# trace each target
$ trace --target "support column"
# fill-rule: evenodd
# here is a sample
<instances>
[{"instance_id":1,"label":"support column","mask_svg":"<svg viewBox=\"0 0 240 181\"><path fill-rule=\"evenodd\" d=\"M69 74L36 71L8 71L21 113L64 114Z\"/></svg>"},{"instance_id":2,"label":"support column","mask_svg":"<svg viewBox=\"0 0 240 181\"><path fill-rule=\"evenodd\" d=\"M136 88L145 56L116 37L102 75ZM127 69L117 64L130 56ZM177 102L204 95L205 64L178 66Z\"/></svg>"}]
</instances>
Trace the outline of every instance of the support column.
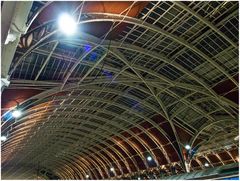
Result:
<instances>
[{"instance_id":1,"label":"support column","mask_svg":"<svg viewBox=\"0 0 240 181\"><path fill-rule=\"evenodd\" d=\"M29 13L32 6L32 1L20 1L18 2L4 1L2 5L1 22L2 26L1 27L1 37L2 35L1 43L1 92L10 84L9 80L9 76L8 73L17 47L20 39L21 35L24 34L27 29L26 23L27 23Z\"/></svg>"},{"instance_id":2,"label":"support column","mask_svg":"<svg viewBox=\"0 0 240 181\"><path fill-rule=\"evenodd\" d=\"M190 161L189 160L185 160L185 164L186 172L189 173L190 171Z\"/></svg>"}]
</instances>

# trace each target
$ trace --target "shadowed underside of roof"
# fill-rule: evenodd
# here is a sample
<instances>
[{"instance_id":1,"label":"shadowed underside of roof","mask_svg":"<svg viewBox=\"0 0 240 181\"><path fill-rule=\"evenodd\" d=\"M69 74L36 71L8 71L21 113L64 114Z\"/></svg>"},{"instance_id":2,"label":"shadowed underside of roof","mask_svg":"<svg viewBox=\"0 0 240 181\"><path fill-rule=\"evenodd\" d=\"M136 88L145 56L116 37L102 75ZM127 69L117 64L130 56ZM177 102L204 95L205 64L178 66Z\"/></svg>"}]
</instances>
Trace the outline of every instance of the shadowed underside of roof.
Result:
<instances>
[{"instance_id":1,"label":"shadowed underside of roof","mask_svg":"<svg viewBox=\"0 0 240 181\"><path fill-rule=\"evenodd\" d=\"M21 37L9 71L11 85L2 94L2 134L8 135L8 139L2 143L2 178L35 178L41 173L50 174L62 179L85 179L87 174L92 179L121 178L146 171L161 171L166 175L172 175L171 166L175 167L177 173L187 172L184 162L189 155L192 156L190 164L191 171L203 169L206 162L212 167L238 162L238 141L233 140L238 134L238 25L238 2L224 1L176 2L50 2L37 1L33 3L29 16L28 32ZM73 37L66 37L57 30L57 16L64 11L71 12L78 21L78 31ZM23 110L23 114L17 121L9 116L11 110L16 104L16 100L20 102L19 107ZM187 143L192 149L191 155L184 148ZM147 159L148 155L154 159L150 163Z\"/></svg>"}]
</instances>

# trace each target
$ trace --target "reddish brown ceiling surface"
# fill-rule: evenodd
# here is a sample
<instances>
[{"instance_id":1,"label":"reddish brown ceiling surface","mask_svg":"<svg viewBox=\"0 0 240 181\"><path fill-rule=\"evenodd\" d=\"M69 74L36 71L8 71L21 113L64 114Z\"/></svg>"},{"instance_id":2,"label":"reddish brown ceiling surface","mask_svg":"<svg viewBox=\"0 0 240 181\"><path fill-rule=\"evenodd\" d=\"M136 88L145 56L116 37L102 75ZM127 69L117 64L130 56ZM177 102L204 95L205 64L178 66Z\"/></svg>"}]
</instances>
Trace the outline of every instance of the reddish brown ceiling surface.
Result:
<instances>
[{"instance_id":1,"label":"reddish brown ceiling surface","mask_svg":"<svg viewBox=\"0 0 240 181\"><path fill-rule=\"evenodd\" d=\"M213 90L217 92L217 94L222 95L228 99L229 99L237 104L239 103L239 93L237 88L236 90L236 86L230 82L232 81L226 80L222 82L221 82L214 87L213 86ZM239 79L239 75L235 75L237 76L234 76L234 78L237 82Z\"/></svg>"},{"instance_id":2,"label":"reddish brown ceiling surface","mask_svg":"<svg viewBox=\"0 0 240 181\"><path fill-rule=\"evenodd\" d=\"M135 3L129 11L126 11L126 7L127 8L134 2L124 2L120 1L106 2L102 2L98 1L100 2L85 2L82 9L82 13L107 13L118 14L122 13L124 15L126 14L130 17L137 17L141 11L147 4L148 2L143 1ZM65 3L67 2L61 1L63 2L53 2L39 14L37 19L36 19L32 26L33 29L35 26L58 18L57 15L58 15L63 12L71 12L75 10L77 6L78 6L82 3L80 2L74 1ZM98 37L100 37L106 33L112 25L112 23L106 22L95 22L97 23L92 23L85 25L81 29L81 31L87 32ZM107 36L113 38L117 36L125 28L127 24L125 23L121 23ZM78 11L80 11L81 7L80 7ZM36 25L34 23L38 23Z\"/></svg>"},{"instance_id":3,"label":"reddish brown ceiling surface","mask_svg":"<svg viewBox=\"0 0 240 181\"><path fill-rule=\"evenodd\" d=\"M134 2L130 2L116 1L107 2L101 1L103 2L96 2L93 1L89 2L85 2L82 11L82 13L96 12L97 13L108 13L119 14L122 12L126 11L126 8L130 8L128 7ZM58 15L63 12L71 12L75 10L77 6L78 6L82 3L80 2L74 1L70 1L66 2L62 1L63 2L53 2L39 14L37 19L35 20L39 22L39 23L43 23L57 18L57 14ZM148 2L143 1L135 3L128 13L128 16L133 17L134 17L138 16L142 9L146 6ZM79 11L82 8L80 7Z\"/></svg>"},{"instance_id":4,"label":"reddish brown ceiling surface","mask_svg":"<svg viewBox=\"0 0 240 181\"><path fill-rule=\"evenodd\" d=\"M1 106L2 110L2 114L7 111L10 109L8 108L12 108L16 106L17 106L18 102L20 104L33 96L34 96L42 92L41 90L31 89L5 89L2 93Z\"/></svg>"}]
</instances>

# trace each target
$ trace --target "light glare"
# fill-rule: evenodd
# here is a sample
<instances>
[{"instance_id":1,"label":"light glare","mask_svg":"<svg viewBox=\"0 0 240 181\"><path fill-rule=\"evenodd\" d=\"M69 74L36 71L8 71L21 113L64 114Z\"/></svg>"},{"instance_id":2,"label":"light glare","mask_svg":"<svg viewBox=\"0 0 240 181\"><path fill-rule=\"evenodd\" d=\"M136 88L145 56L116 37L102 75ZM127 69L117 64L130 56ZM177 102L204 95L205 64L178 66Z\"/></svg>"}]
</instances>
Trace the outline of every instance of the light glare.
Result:
<instances>
[{"instance_id":1,"label":"light glare","mask_svg":"<svg viewBox=\"0 0 240 181\"><path fill-rule=\"evenodd\" d=\"M86 175L86 178L89 178L89 175Z\"/></svg>"},{"instance_id":2,"label":"light glare","mask_svg":"<svg viewBox=\"0 0 240 181\"><path fill-rule=\"evenodd\" d=\"M6 141L7 139L7 137L5 136L1 136L1 141Z\"/></svg>"},{"instance_id":3,"label":"light glare","mask_svg":"<svg viewBox=\"0 0 240 181\"><path fill-rule=\"evenodd\" d=\"M112 171L113 173L114 169L113 166L112 168L111 166L110 171Z\"/></svg>"},{"instance_id":4,"label":"light glare","mask_svg":"<svg viewBox=\"0 0 240 181\"><path fill-rule=\"evenodd\" d=\"M204 167L209 167L209 164L207 163L203 164L206 166Z\"/></svg>"},{"instance_id":5,"label":"light glare","mask_svg":"<svg viewBox=\"0 0 240 181\"><path fill-rule=\"evenodd\" d=\"M15 110L12 112L12 116L15 118L17 118L21 116L21 111L17 110Z\"/></svg>"},{"instance_id":6,"label":"light glare","mask_svg":"<svg viewBox=\"0 0 240 181\"><path fill-rule=\"evenodd\" d=\"M152 157L150 156L148 156L147 159L148 161L152 161Z\"/></svg>"},{"instance_id":7,"label":"light glare","mask_svg":"<svg viewBox=\"0 0 240 181\"><path fill-rule=\"evenodd\" d=\"M188 151L189 150L191 149L190 145L186 145L185 147Z\"/></svg>"},{"instance_id":8,"label":"light glare","mask_svg":"<svg viewBox=\"0 0 240 181\"><path fill-rule=\"evenodd\" d=\"M69 14L65 13L61 15L58 20L58 25L60 30L67 35L73 35L75 33L76 29L77 26L75 21L74 20Z\"/></svg>"}]
</instances>

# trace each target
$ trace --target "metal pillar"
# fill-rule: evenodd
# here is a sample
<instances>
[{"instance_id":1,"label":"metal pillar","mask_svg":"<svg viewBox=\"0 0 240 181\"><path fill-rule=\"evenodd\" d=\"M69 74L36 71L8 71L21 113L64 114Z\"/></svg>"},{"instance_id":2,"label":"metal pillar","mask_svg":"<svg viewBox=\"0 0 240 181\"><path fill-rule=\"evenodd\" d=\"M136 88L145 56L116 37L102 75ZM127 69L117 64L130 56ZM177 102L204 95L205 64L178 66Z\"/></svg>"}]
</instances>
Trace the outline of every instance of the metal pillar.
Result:
<instances>
[{"instance_id":1,"label":"metal pillar","mask_svg":"<svg viewBox=\"0 0 240 181\"><path fill-rule=\"evenodd\" d=\"M18 2L4 1L2 6L1 21L1 37L2 35L1 43L2 47L1 48L2 53L1 58L1 92L10 84L9 79L8 72L18 44L20 38L22 34L24 34L27 28L26 24L28 16L29 13L32 6L32 1L20 1Z\"/></svg>"}]
</instances>

